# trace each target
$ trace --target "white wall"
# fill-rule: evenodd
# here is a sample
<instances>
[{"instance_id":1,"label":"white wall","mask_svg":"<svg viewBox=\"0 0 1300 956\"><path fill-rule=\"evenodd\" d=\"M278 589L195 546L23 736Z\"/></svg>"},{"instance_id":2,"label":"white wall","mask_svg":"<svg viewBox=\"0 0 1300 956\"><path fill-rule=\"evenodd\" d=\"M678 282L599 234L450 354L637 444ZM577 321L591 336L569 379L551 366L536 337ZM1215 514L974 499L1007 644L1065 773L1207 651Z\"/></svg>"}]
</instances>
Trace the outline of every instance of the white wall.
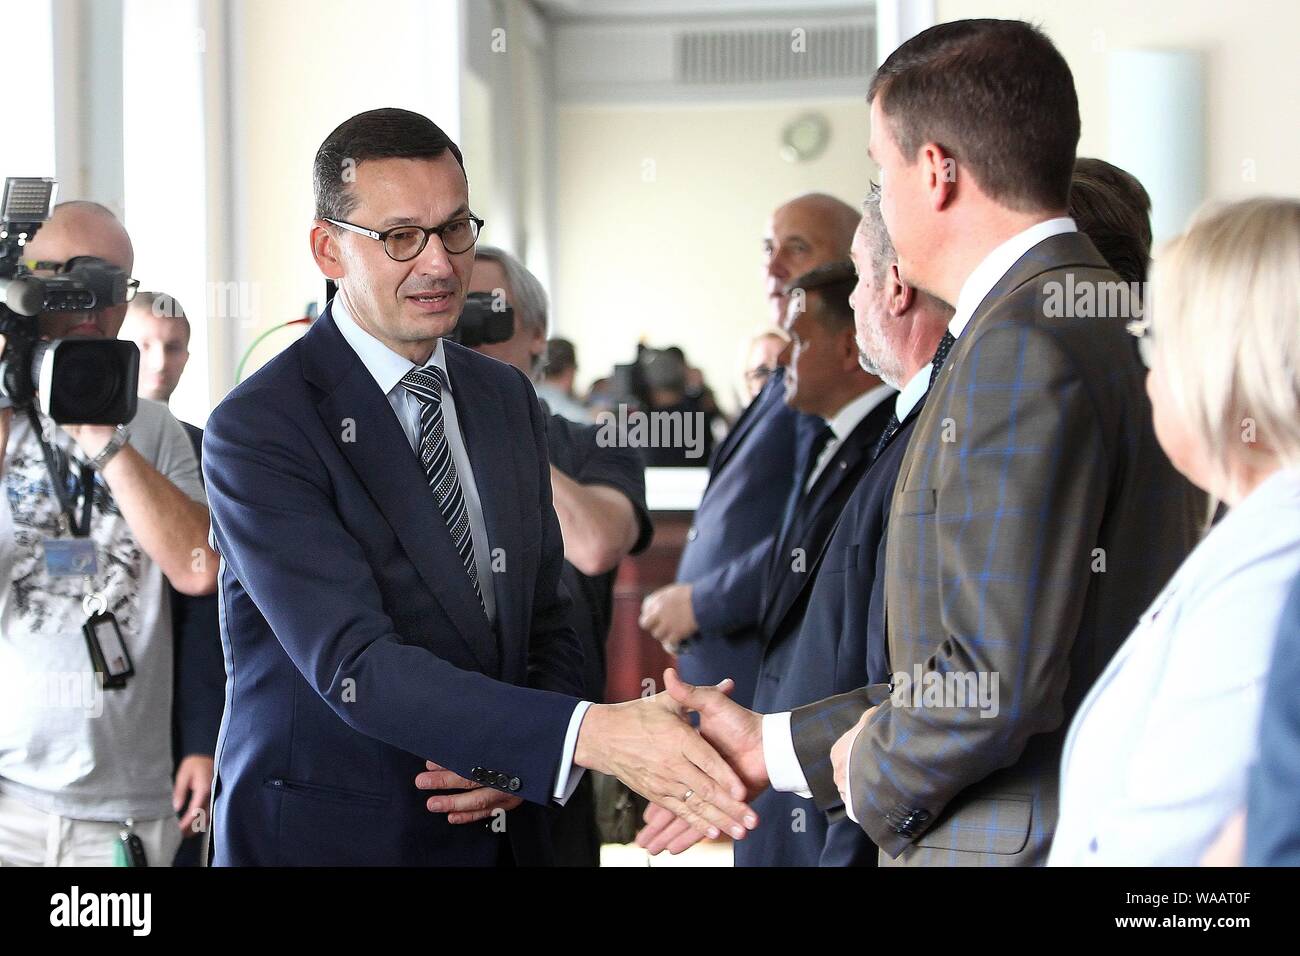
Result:
<instances>
[{"instance_id":1,"label":"white wall","mask_svg":"<svg viewBox=\"0 0 1300 956\"><path fill-rule=\"evenodd\" d=\"M631 360L638 340L657 346L681 344L691 362L703 368L720 401L734 407L732 391L745 341L769 322L770 310L764 294L761 242L768 214L781 202L807 191L826 191L856 206L866 194L874 168L867 159L868 111L860 97L828 100L717 106L633 107L560 107L557 115L555 332L577 342L582 384L607 373L612 364ZM830 121L831 137L826 151L815 161L791 165L779 156L780 133L787 122L810 110L822 112Z\"/></svg>"},{"instance_id":2,"label":"white wall","mask_svg":"<svg viewBox=\"0 0 1300 956\"><path fill-rule=\"evenodd\" d=\"M1074 75L1083 120L1079 154L1108 158L1108 105L1107 60L1111 50L1142 47L1199 49L1206 54L1207 198L1228 199L1260 194L1300 195L1295 159L1300 153L1300 127L1295 108L1300 99L1300 72L1296 66L1296 39L1300 34L1300 4L1292 0L1141 0L937 0L939 21L973 17L1019 18L1038 23L1066 57Z\"/></svg>"},{"instance_id":3,"label":"white wall","mask_svg":"<svg viewBox=\"0 0 1300 956\"><path fill-rule=\"evenodd\" d=\"M393 105L430 115L454 140L460 135L460 9L458 0L232 0L233 79L231 121L233 130L234 198L230 227L237 237L231 280L237 282L241 301L250 306L229 319L234 361L261 330L301 316L305 305L323 295L323 281L310 255L308 237L313 214L311 171L315 150L330 131L348 117L368 109ZM293 330L281 332L258 347L245 370L245 377L299 335ZM213 371L218 380L234 372L232 367Z\"/></svg>"}]
</instances>

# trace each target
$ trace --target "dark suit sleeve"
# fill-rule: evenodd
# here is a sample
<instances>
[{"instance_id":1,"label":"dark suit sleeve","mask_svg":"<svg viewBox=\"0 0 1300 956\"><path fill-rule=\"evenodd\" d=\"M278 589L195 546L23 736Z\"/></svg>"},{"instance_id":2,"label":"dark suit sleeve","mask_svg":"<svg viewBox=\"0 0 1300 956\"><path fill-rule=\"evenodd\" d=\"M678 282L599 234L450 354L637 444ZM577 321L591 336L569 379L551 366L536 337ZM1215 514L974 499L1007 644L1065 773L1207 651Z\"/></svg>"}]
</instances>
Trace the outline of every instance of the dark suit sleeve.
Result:
<instances>
[{"instance_id":1,"label":"dark suit sleeve","mask_svg":"<svg viewBox=\"0 0 1300 956\"><path fill-rule=\"evenodd\" d=\"M218 619L217 599L215 595L196 597L184 595L170 588L173 603L176 668L174 699L179 757L194 755L214 755L224 704L225 674Z\"/></svg>"},{"instance_id":2,"label":"dark suit sleeve","mask_svg":"<svg viewBox=\"0 0 1300 956\"><path fill-rule=\"evenodd\" d=\"M767 568L775 542L775 532L760 540L736 558L695 581L692 592L692 608L701 633L716 634L728 634L744 629L757 627L761 617L763 591L767 576Z\"/></svg>"},{"instance_id":3,"label":"dark suit sleeve","mask_svg":"<svg viewBox=\"0 0 1300 956\"><path fill-rule=\"evenodd\" d=\"M205 468L215 542L224 562L265 617L276 639L312 690L352 729L471 777L476 767L508 767L520 777L518 796L538 804L550 804L565 736L578 699L558 693L510 685L450 664L415 642L402 640L385 610L369 556L340 520L320 454L295 417L256 390L225 401L210 418L205 439ZM559 628L549 641L563 644L563 626L556 620L566 605L556 592L558 534L552 517L543 542L547 603L537 611L544 630Z\"/></svg>"},{"instance_id":4,"label":"dark suit sleeve","mask_svg":"<svg viewBox=\"0 0 1300 956\"><path fill-rule=\"evenodd\" d=\"M541 559L534 589L532 627L529 644L529 683L532 687L573 696L582 696L584 688L584 651L571 622L572 601L561 579L564 564L563 543L559 523L553 507L549 457L547 449L547 422L538 402L534 390L521 373L517 373L525 390L539 472L539 513L542 517Z\"/></svg>"},{"instance_id":5,"label":"dark suit sleeve","mask_svg":"<svg viewBox=\"0 0 1300 956\"><path fill-rule=\"evenodd\" d=\"M1087 383L1051 333L1029 326L1004 322L985 329L957 367L941 414L951 420L953 466L937 469L934 489L910 489L925 497L910 513L901 487L896 495L890 535L906 534L914 522L939 522L942 528L933 598L941 608L942 633L935 633L926 672L997 676L996 706L895 706L891 699L882 704L856 741L850 763L855 815L873 841L893 857L911 841L890 823L920 808L932 822L961 791L1018 760L1031 736L1055 730L1063 721L1070 651L1080 627L1109 482L1108 456L1096 407Z\"/></svg>"},{"instance_id":6,"label":"dark suit sleeve","mask_svg":"<svg viewBox=\"0 0 1300 956\"><path fill-rule=\"evenodd\" d=\"M177 756L183 758L192 755L214 755L224 705L225 673L218 618L217 595L191 596L185 595L169 587L172 604L175 651L175 677L173 701L175 717ZM201 465L202 431L189 423L182 423Z\"/></svg>"}]
</instances>

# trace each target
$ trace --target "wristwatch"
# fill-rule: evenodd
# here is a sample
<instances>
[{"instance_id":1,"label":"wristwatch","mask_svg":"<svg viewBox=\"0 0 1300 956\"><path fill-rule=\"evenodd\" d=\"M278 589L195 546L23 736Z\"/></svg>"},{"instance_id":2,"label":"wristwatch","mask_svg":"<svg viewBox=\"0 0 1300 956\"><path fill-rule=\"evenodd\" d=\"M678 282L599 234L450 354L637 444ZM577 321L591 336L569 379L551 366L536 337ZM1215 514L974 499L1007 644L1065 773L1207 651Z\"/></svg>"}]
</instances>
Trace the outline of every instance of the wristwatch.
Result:
<instances>
[{"instance_id":1,"label":"wristwatch","mask_svg":"<svg viewBox=\"0 0 1300 956\"><path fill-rule=\"evenodd\" d=\"M96 470L101 471L107 464L127 443L130 437L130 431L125 425L118 424L113 435L108 442L90 462Z\"/></svg>"}]
</instances>

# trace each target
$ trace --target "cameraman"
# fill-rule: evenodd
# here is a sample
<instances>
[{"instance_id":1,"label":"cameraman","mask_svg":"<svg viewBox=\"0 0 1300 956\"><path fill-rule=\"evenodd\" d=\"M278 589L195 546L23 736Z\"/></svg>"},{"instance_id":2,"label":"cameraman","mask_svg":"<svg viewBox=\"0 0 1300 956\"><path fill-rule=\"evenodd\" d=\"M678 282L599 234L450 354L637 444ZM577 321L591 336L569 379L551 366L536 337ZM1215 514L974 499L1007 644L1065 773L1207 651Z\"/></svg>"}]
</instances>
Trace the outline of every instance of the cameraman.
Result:
<instances>
[{"instance_id":1,"label":"cameraman","mask_svg":"<svg viewBox=\"0 0 1300 956\"><path fill-rule=\"evenodd\" d=\"M604 701L606 674L606 642L613 620L613 589L618 565L626 555L641 553L649 544L654 531L645 502L644 465L636 448L602 445L598 426L577 424L550 410L543 400L543 408L548 414L547 440L554 508L561 527L565 558L563 581L572 599L571 622L585 652L584 694L588 700ZM508 341L477 345L475 350L513 366L534 380L545 362L549 302L540 281L515 257L498 248L478 244L469 291L487 293L514 311L514 335ZM550 831L557 866L599 866L601 840L596 820L595 774L585 774L567 804L553 812Z\"/></svg>"},{"instance_id":2,"label":"cameraman","mask_svg":"<svg viewBox=\"0 0 1300 956\"><path fill-rule=\"evenodd\" d=\"M0 865L107 865L129 859L133 848L142 849L149 865L169 865L184 833L204 825L214 763L210 754L191 753L180 763L173 787L170 731L173 700L172 631L164 577L183 593L197 595L214 591L218 560L207 544L209 518L195 457L185 431L164 405L143 399L128 427L43 424L60 480L75 489L74 459L95 464L89 535L95 557L92 576L65 576L54 556L59 539L67 539L43 450L24 410L0 410L4 494L0 496ZM128 273L133 265L133 247L122 225L109 210L92 202L63 202L27 247L27 257L49 271L78 256L95 256ZM94 675L83 627L89 611L82 598L98 594L116 621L135 671L121 688L104 688ZM124 304L89 313L45 313L38 318L41 338L116 338L128 307Z\"/></svg>"}]
</instances>

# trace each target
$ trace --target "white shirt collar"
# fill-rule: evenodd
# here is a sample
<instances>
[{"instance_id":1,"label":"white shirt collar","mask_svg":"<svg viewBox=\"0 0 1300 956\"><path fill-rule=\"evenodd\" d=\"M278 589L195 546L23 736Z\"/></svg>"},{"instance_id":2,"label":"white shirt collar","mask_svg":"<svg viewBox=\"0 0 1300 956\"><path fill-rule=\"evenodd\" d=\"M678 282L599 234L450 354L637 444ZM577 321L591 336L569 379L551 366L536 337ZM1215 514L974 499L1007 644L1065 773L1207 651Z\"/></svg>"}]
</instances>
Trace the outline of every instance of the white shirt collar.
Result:
<instances>
[{"instance_id":1,"label":"white shirt collar","mask_svg":"<svg viewBox=\"0 0 1300 956\"><path fill-rule=\"evenodd\" d=\"M955 304L955 313L948 327L954 338L959 338L976 310L998 282L1025 253L1044 240L1055 235L1079 231L1075 222L1071 217L1059 217L1037 223L1010 238L992 250L970 274L963 284Z\"/></svg>"},{"instance_id":2,"label":"white shirt collar","mask_svg":"<svg viewBox=\"0 0 1300 956\"><path fill-rule=\"evenodd\" d=\"M331 314L340 332L373 377L385 395L389 394L406 374L416 367L415 363L393 351L358 325L346 307L343 294L338 294L331 301ZM426 366L435 365L443 371L447 385L447 391L451 391L450 377L447 373L443 342L440 337Z\"/></svg>"},{"instance_id":3,"label":"white shirt collar","mask_svg":"<svg viewBox=\"0 0 1300 956\"><path fill-rule=\"evenodd\" d=\"M928 389L930 376L932 372L932 363L927 363L907 382L898 394L895 404L895 416L900 424L903 422L924 396Z\"/></svg>"},{"instance_id":4,"label":"white shirt collar","mask_svg":"<svg viewBox=\"0 0 1300 956\"><path fill-rule=\"evenodd\" d=\"M894 390L888 385L882 384L868 390L842 407L827 423L831 429L836 441L842 441L847 438L863 419L893 394Z\"/></svg>"}]
</instances>

